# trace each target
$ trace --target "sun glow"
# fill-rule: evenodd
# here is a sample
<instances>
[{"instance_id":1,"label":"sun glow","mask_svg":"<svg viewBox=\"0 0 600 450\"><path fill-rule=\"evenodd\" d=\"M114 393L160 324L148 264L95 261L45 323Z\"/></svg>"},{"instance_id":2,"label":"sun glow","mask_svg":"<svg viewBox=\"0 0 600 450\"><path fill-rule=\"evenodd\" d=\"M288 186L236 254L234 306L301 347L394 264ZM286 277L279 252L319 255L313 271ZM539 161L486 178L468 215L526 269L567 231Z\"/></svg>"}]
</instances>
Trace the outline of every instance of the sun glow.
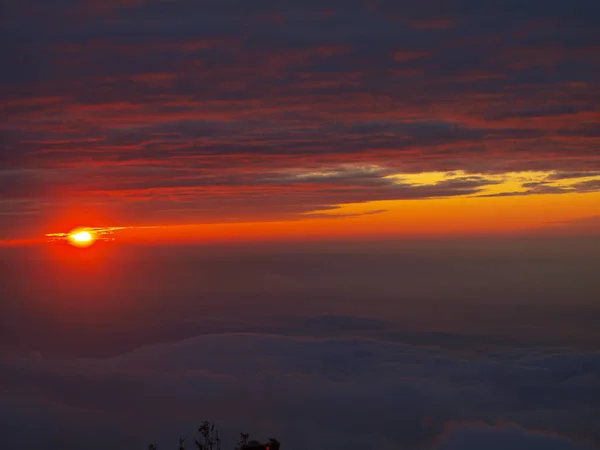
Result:
<instances>
[{"instance_id":1,"label":"sun glow","mask_svg":"<svg viewBox=\"0 0 600 450\"><path fill-rule=\"evenodd\" d=\"M80 247L87 247L91 245L95 242L95 238L91 232L84 230L77 230L70 233L68 237L69 243L75 246Z\"/></svg>"}]
</instances>

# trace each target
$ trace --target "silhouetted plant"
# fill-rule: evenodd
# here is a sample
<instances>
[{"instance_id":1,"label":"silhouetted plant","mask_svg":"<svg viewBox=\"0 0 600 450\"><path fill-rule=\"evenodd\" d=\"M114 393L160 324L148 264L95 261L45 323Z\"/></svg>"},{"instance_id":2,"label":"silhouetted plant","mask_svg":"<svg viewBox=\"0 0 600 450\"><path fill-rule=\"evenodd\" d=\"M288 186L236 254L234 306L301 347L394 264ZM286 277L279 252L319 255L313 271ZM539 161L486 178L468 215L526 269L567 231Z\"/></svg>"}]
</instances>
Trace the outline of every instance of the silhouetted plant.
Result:
<instances>
[{"instance_id":1,"label":"silhouetted plant","mask_svg":"<svg viewBox=\"0 0 600 450\"><path fill-rule=\"evenodd\" d=\"M249 435L250 437L249 433L240 433L240 437L236 444L235 450L240 450L242 447L243 446L248 443Z\"/></svg>"},{"instance_id":2,"label":"silhouetted plant","mask_svg":"<svg viewBox=\"0 0 600 450\"><path fill-rule=\"evenodd\" d=\"M195 440L195 445L198 450L221 450L221 441L218 429L215 428L215 425L205 420L198 429L201 435L199 439ZM250 433L240 433L240 437L236 444L235 450L242 450L245 445L252 444L262 445L257 441L249 441ZM271 438L266 446L271 450L279 450L280 444L276 439ZM178 450L185 450L185 440L180 437ZM148 450L158 450L157 446L153 444L149 444Z\"/></svg>"},{"instance_id":3,"label":"silhouetted plant","mask_svg":"<svg viewBox=\"0 0 600 450\"><path fill-rule=\"evenodd\" d=\"M206 420L198 429L202 436L202 442L198 440L195 441L198 450L220 450L220 439L218 430L215 430L215 426Z\"/></svg>"}]
</instances>

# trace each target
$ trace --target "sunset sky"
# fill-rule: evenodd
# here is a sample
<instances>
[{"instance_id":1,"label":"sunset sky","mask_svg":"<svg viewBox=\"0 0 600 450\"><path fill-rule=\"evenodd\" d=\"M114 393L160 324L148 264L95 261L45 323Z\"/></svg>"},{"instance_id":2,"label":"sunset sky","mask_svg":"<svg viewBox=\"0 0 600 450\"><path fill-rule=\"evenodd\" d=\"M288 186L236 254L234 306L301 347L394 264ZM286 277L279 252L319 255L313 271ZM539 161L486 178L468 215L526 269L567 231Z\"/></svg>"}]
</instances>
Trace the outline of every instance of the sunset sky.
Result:
<instances>
[{"instance_id":1,"label":"sunset sky","mask_svg":"<svg viewBox=\"0 0 600 450\"><path fill-rule=\"evenodd\" d=\"M78 226L109 230L116 240L153 242L352 238L382 236L453 236L523 234L599 234L600 226L600 48L598 1L531 0L526 2L438 1L402 2L369 0L297 1L85 0L49 1L3 1L0 51L5 62L0 75L0 238L4 244L34 242L47 234L66 233Z\"/></svg>"},{"instance_id":2,"label":"sunset sky","mask_svg":"<svg viewBox=\"0 0 600 450\"><path fill-rule=\"evenodd\" d=\"M191 450L201 421L212 420L222 433L223 450L232 450L241 431L261 441L277 437L285 450L600 450L600 0L0 0L0 450L145 450L153 442L161 450L177 449L180 437Z\"/></svg>"}]
</instances>

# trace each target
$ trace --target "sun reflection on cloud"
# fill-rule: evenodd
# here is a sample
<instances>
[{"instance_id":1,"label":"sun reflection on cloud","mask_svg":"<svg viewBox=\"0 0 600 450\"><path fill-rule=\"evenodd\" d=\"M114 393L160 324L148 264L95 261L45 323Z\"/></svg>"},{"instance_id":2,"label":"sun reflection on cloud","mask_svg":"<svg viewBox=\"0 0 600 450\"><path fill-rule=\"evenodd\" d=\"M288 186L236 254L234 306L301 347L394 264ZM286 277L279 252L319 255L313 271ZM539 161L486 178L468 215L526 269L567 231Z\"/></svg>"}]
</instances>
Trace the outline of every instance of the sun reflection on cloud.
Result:
<instances>
[{"instance_id":1,"label":"sun reflection on cloud","mask_svg":"<svg viewBox=\"0 0 600 450\"><path fill-rule=\"evenodd\" d=\"M126 229L131 227L80 227L68 232L50 233L46 233L46 242L56 242L54 243L68 242L81 247L89 246L96 241L105 242L115 241L115 231Z\"/></svg>"},{"instance_id":2,"label":"sun reflection on cloud","mask_svg":"<svg viewBox=\"0 0 600 450\"><path fill-rule=\"evenodd\" d=\"M518 194L566 193L585 192L589 191L584 183L590 184L600 180L600 174L594 172L571 175L555 171L533 171L511 172L498 174L492 173L476 173L459 170L458 171L409 173L401 173L389 175L383 178L392 180L397 184L416 187L435 186L454 180L458 181L481 180L481 189L475 194L465 194L465 196L484 196Z\"/></svg>"},{"instance_id":3,"label":"sun reflection on cloud","mask_svg":"<svg viewBox=\"0 0 600 450\"><path fill-rule=\"evenodd\" d=\"M272 216L267 220L257 220L256 216L234 220L215 220L155 225L147 224L113 227L88 227L79 229L90 233L97 242L138 242L207 241L216 240L301 238L336 235L383 235L475 233L515 232L519 230L545 228L549 222L582 220L600 213L597 208L600 191L600 172L526 171L498 173L470 172L460 170L413 173L400 172L390 167L375 165L355 166L354 165L315 168L301 172L274 175L272 181L282 179L287 183L299 184L323 195L322 201L313 202L309 208L281 212ZM346 201L346 196L327 196L327 190L335 192L344 191L348 185L356 191L375 193L355 202ZM68 243L73 231L45 234L47 242Z\"/></svg>"}]
</instances>

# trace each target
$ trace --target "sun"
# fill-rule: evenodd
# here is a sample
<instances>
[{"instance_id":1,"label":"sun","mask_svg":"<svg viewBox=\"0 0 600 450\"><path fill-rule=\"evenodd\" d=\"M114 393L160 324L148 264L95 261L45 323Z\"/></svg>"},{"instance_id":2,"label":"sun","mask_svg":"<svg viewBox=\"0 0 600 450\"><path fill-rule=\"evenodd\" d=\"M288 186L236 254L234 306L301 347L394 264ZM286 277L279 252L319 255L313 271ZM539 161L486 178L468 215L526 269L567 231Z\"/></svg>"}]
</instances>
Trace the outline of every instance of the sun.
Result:
<instances>
[{"instance_id":1,"label":"sun","mask_svg":"<svg viewBox=\"0 0 600 450\"><path fill-rule=\"evenodd\" d=\"M95 238L93 234L89 231L85 230L73 230L68 236L69 243L75 246L80 247L87 247L91 245L95 242Z\"/></svg>"}]
</instances>

